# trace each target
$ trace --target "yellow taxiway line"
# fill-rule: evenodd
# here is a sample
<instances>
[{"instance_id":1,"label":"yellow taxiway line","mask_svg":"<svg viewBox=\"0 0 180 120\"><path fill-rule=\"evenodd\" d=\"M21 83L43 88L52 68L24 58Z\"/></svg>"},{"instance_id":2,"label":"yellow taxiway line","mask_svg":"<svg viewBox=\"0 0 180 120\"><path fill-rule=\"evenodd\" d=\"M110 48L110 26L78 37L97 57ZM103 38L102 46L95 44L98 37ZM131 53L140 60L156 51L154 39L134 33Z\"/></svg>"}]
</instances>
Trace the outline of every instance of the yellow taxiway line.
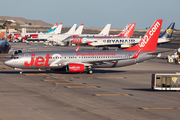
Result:
<instances>
[{"instance_id":1,"label":"yellow taxiway line","mask_svg":"<svg viewBox=\"0 0 180 120\"><path fill-rule=\"evenodd\" d=\"M84 85L84 83L55 83L53 84L60 85Z\"/></svg>"},{"instance_id":2,"label":"yellow taxiway line","mask_svg":"<svg viewBox=\"0 0 180 120\"><path fill-rule=\"evenodd\" d=\"M24 74L22 75L31 76L49 76L49 74L41 73L37 73L39 74Z\"/></svg>"},{"instance_id":3,"label":"yellow taxiway line","mask_svg":"<svg viewBox=\"0 0 180 120\"><path fill-rule=\"evenodd\" d=\"M65 86L68 88L99 88L96 86Z\"/></svg>"},{"instance_id":4,"label":"yellow taxiway line","mask_svg":"<svg viewBox=\"0 0 180 120\"><path fill-rule=\"evenodd\" d=\"M176 109L180 109L180 108L142 108L140 109L147 110L167 110Z\"/></svg>"},{"instance_id":5,"label":"yellow taxiway line","mask_svg":"<svg viewBox=\"0 0 180 120\"><path fill-rule=\"evenodd\" d=\"M71 81L69 80L42 80L45 81Z\"/></svg>"},{"instance_id":6,"label":"yellow taxiway line","mask_svg":"<svg viewBox=\"0 0 180 120\"><path fill-rule=\"evenodd\" d=\"M7 68L3 68L6 69L14 69L10 67L5 67Z\"/></svg>"},{"instance_id":7,"label":"yellow taxiway line","mask_svg":"<svg viewBox=\"0 0 180 120\"><path fill-rule=\"evenodd\" d=\"M96 96L132 96L129 94L93 94Z\"/></svg>"},{"instance_id":8,"label":"yellow taxiway line","mask_svg":"<svg viewBox=\"0 0 180 120\"><path fill-rule=\"evenodd\" d=\"M87 78L90 79L123 79L125 77L45 77L48 78L74 78L87 79Z\"/></svg>"}]
</instances>

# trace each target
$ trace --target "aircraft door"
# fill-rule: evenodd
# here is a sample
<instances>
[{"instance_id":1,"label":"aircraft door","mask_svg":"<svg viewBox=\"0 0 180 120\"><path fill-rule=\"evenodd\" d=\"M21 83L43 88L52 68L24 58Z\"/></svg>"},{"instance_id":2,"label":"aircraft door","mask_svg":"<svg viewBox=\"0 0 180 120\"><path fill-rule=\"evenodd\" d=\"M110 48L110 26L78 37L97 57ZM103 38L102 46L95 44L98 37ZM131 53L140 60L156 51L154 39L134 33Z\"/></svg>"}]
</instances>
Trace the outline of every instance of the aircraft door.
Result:
<instances>
[{"instance_id":1,"label":"aircraft door","mask_svg":"<svg viewBox=\"0 0 180 120\"><path fill-rule=\"evenodd\" d=\"M27 53L24 54L24 59L22 59L21 63L25 63L24 62L24 61L28 61L28 63L30 63L31 59L30 55ZM22 64L22 65L23 65L24 64Z\"/></svg>"}]
</instances>

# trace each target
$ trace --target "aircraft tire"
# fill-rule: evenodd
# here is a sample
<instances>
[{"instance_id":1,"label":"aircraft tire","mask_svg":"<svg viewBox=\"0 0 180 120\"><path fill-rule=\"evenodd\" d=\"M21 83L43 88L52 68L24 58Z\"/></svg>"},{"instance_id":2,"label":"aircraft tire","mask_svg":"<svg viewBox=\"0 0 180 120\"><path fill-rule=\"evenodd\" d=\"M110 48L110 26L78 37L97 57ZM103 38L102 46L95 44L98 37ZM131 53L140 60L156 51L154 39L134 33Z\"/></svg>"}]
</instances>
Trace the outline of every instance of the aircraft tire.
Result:
<instances>
[{"instance_id":1,"label":"aircraft tire","mask_svg":"<svg viewBox=\"0 0 180 120\"><path fill-rule=\"evenodd\" d=\"M93 71L92 70L88 70L87 73L88 74L93 74Z\"/></svg>"}]
</instances>

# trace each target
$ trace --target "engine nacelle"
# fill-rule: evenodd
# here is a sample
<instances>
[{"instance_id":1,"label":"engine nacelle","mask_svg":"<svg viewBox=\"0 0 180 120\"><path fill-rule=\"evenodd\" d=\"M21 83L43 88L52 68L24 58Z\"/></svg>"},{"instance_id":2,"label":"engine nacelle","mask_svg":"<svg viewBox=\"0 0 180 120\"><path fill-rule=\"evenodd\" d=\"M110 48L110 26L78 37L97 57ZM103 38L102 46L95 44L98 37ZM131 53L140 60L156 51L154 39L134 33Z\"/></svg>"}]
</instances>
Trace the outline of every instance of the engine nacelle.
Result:
<instances>
[{"instance_id":1,"label":"engine nacelle","mask_svg":"<svg viewBox=\"0 0 180 120\"><path fill-rule=\"evenodd\" d=\"M18 51L14 51L14 55L20 53L22 53L22 50L16 50Z\"/></svg>"},{"instance_id":2,"label":"engine nacelle","mask_svg":"<svg viewBox=\"0 0 180 120\"><path fill-rule=\"evenodd\" d=\"M84 72L85 68L84 64L72 63L68 64L66 67L66 71L69 72Z\"/></svg>"}]
</instances>

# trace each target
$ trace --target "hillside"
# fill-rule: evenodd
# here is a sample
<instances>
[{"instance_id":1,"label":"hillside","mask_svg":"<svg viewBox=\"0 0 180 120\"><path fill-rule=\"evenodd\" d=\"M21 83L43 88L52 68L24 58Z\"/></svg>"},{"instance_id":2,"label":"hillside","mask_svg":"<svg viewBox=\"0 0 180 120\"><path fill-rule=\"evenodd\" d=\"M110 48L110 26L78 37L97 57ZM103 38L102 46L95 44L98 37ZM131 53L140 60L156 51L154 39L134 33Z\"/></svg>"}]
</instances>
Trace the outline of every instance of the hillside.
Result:
<instances>
[{"instance_id":1,"label":"hillside","mask_svg":"<svg viewBox=\"0 0 180 120\"><path fill-rule=\"evenodd\" d=\"M14 20L16 24L20 25L24 25L30 23L33 25L31 26L39 26L50 27L53 25L48 23L47 23L41 20L32 20L26 19L22 17L12 17L4 16L0 16L1 25L4 21L9 20Z\"/></svg>"}]
</instances>

